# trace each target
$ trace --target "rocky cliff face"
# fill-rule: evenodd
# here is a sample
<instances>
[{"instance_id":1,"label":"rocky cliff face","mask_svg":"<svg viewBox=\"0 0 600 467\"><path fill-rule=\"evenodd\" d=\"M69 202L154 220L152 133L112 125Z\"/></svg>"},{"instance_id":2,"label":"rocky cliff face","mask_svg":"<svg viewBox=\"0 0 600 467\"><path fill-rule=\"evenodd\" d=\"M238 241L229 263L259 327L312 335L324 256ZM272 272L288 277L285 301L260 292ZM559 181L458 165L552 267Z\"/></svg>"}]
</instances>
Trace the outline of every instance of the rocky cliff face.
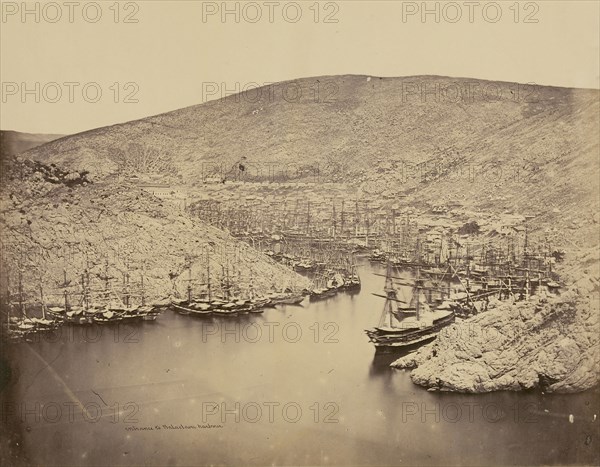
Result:
<instances>
[{"instance_id":1,"label":"rocky cliff face","mask_svg":"<svg viewBox=\"0 0 600 467\"><path fill-rule=\"evenodd\" d=\"M436 390L477 393L505 390L520 390L538 388L551 392L577 392L596 387L600 380L600 322L598 268L579 274L579 280L559 296L547 298L535 295L527 301L513 303L505 302L493 309L445 329L433 343L392 363L393 368L412 369L411 377L414 383ZM594 259L597 266L598 254L596 250L595 255Z\"/></svg>"},{"instance_id":2,"label":"rocky cliff face","mask_svg":"<svg viewBox=\"0 0 600 467\"><path fill-rule=\"evenodd\" d=\"M20 268L27 299L34 301L40 296L39 284L43 285L45 296L50 303L61 301L57 288L64 280L64 268L75 293L85 268L89 268L92 283L99 288L104 287L107 278L117 294L122 293L125 274L129 272L132 291L139 290L143 270L145 278L144 293L148 300L162 299L174 293L185 294L190 265L193 289L199 292L207 270L206 261L210 260L213 287L217 287L224 274L228 272L233 283L248 287L251 280L257 294L288 287L300 290L308 285L306 279L274 262L245 243L237 241L226 233L189 218L176 207L130 184L89 183L85 172L70 172L38 162L25 160L4 162L0 218L2 233L2 264L1 288L3 295L8 287L16 293L18 272Z\"/></svg>"}]
</instances>

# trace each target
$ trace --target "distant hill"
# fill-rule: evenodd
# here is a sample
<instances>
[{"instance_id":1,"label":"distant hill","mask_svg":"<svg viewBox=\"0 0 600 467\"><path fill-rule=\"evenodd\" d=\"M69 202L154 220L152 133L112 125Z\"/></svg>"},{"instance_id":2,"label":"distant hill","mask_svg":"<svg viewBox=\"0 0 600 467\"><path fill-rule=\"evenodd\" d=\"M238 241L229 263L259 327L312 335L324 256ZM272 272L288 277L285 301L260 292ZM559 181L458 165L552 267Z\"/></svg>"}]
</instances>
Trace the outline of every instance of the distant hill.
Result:
<instances>
[{"instance_id":1,"label":"distant hill","mask_svg":"<svg viewBox=\"0 0 600 467\"><path fill-rule=\"evenodd\" d=\"M32 134L13 131L0 131L0 157L16 155L38 146L63 137L65 135L43 134Z\"/></svg>"},{"instance_id":2,"label":"distant hill","mask_svg":"<svg viewBox=\"0 0 600 467\"><path fill-rule=\"evenodd\" d=\"M352 75L315 77L280 83L210 102L135 121L97 129L62 138L27 151L23 156L56 163L67 168L90 171L92 177L100 178L113 174L155 175L160 178L198 186L211 171L227 171L243 158L250 172L285 172L290 176L318 171L320 180L347 181L352 187L365 186L376 191L403 195L402 203L426 207L456 203L471 211L513 211L540 216L547 225L593 222L599 203L600 182L599 139L600 91L433 76L382 78Z\"/></svg>"}]
</instances>

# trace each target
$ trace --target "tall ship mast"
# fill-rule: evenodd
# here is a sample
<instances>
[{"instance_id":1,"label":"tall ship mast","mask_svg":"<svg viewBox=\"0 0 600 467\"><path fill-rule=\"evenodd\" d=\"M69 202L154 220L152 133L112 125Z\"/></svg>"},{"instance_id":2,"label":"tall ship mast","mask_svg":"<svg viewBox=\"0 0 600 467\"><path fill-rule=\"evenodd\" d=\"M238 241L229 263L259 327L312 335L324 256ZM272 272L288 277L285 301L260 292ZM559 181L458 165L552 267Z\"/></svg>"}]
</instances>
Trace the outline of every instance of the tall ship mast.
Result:
<instances>
[{"instance_id":1,"label":"tall ship mast","mask_svg":"<svg viewBox=\"0 0 600 467\"><path fill-rule=\"evenodd\" d=\"M418 269L414 280L392 277L392 263L388 261L385 277L384 294L373 294L386 300L377 326L365 331L370 340L375 346L377 352L390 352L396 349L401 350L414 349L434 340L441 329L453 323L455 319L454 311L446 309L431 310L422 292L427 289ZM400 285L410 287L412 293L410 298L406 300L400 299L393 279L398 279Z\"/></svg>"}]
</instances>

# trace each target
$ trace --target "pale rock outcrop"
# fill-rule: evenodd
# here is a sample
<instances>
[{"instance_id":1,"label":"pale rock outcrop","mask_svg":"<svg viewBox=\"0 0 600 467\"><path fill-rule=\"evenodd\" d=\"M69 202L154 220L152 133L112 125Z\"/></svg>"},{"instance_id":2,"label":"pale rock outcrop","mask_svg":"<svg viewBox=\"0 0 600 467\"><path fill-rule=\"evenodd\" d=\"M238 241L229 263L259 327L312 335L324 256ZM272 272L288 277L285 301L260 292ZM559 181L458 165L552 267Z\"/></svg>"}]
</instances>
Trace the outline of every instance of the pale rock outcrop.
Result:
<instances>
[{"instance_id":1,"label":"pale rock outcrop","mask_svg":"<svg viewBox=\"0 0 600 467\"><path fill-rule=\"evenodd\" d=\"M581 285L578 290L572 289L547 301L533 296L528 301L503 303L496 308L464 321L455 324L443 330L435 341L415 353L401 358L392 363L393 368L412 369L411 376L414 383L436 390L476 393L504 390L521 390L540 388L550 392L574 392L586 390L598 385L600 372L600 340L599 311L597 298L593 296L581 296ZM593 287L584 291L594 291Z\"/></svg>"}]
</instances>

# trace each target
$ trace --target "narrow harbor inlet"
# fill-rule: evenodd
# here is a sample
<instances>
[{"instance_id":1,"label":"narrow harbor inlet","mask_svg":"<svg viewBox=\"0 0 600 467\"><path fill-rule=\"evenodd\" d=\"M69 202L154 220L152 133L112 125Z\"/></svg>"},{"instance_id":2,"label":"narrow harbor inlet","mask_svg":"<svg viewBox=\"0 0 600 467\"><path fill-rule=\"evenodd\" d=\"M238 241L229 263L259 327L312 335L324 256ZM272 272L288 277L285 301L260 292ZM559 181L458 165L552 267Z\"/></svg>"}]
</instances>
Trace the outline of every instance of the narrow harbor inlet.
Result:
<instances>
[{"instance_id":1,"label":"narrow harbor inlet","mask_svg":"<svg viewBox=\"0 0 600 467\"><path fill-rule=\"evenodd\" d=\"M550 395L539 391L474 395L428 392L413 384L408 372L390 369L391 355L377 355L365 332L379 317L383 300L373 295L382 291L386 266L362 260L357 267L363 284L359 294L340 294L322 301L305 301L301 306L279 305L259 315L201 318L165 311L157 321L130 324L67 326L28 342L12 345L7 349L12 377L4 391L5 419L14 430L13 446L32 464L41 463L51 455L55 465L75 465L83 460L92 465L120 465L132 459L148 459L147 465L198 464L196 452L202 452L202 464L217 463L259 465L395 464L426 465L446 460L450 464L460 452L469 451L469 465L480 465L492 456L501 464L530 464L534 462L591 463L594 453L585 449L586 433L596 434L598 401L594 394Z\"/></svg>"},{"instance_id":2,"label":"narrow harbor inlet","mask_svg":"<svg viewBox=\"0 0 600 467\"><path fill-rule=\"evenodd\" d=\"M395 467L600 466L600 83L598 45L600 2L578 0L487 2L357 0L271 1L137 1L37 2L0 1L0 467L292 467Z\"/></svg>"}]
</instances>

